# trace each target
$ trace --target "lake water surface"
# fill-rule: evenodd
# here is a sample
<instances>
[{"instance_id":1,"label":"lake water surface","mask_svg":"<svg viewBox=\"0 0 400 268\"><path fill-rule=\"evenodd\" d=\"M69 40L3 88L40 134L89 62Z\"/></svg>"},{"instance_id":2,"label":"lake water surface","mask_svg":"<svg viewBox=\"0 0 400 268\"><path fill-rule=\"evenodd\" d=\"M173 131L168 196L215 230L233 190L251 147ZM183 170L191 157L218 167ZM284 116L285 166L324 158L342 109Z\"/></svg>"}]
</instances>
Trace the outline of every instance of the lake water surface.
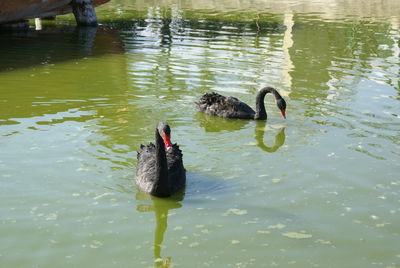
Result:
<instances>
[{"instance_id":1,"label":"lake water surface","mask_svg":"<svg viewBox=\"0 0 400 268\"><path fill-rule=\"evenodd\" d=\"M320 1L316 0L270 1L132 1L114 0L97 9L100 27L96 29L77 29L72 15L60 17L54 22L43 22L42 30L36 31L33 21L30 31L0 34L0 261L2 267L347 267L400 267L400 14L400 1ZM154 140L154 127L159 120L167 120L172 127L172 138L183 150L188 184L184 192L167 199L150 198L135 187L136 149ZM287 120L282 119L271 95L266 98L268 122L216 118L197 113L193 104L203 93L212 91L237 97L254 107L256 92L265 85L276 87L287 101Z\"/></svg>"}]
</instances>

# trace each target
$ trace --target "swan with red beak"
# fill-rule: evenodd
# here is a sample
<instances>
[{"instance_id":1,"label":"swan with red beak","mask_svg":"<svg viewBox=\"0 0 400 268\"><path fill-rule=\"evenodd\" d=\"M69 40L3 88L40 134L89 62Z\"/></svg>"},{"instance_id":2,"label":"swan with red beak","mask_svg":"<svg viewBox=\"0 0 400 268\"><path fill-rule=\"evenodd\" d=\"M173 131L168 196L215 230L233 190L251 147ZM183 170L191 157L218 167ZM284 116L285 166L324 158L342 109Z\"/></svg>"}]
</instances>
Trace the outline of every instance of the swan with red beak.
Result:
<instances>
[{"instance_id":1,"label":"swan with red beak","mask_svg":"<svg viewBox=\"0 0 400 268\"><path fill-rule=\"evenodd\" d=\"M267 120L267 115L264 102L266 94L270 93L275 97L277 106L280 110L283 117L286 119L286 102L282 97L277 90L271 87L264 87L257 93L256 98L256 106L254 111L250 106L236 98L231 96L227 97L214 92L204 94L196 104L199 111L208 114L226 118L252 119L257 120Z\"/></svg>"},{"instance_id":2,"label":"swan with red beak","mask_svg":"<svg viewBox=\"0 0 400 268\"><path fill-rule=\"evenodd\" d=\"M167 151L171 151L172 150L171 139L171 131L169 125L165 122L161 122L163 123L159 126L163 127L158 131L162 133L162 137L164 142L165 148Z\"/></svg>"},{"instance_id":3,"label":"swan with red beak","mask_svg":"<svg viewBox=\"0 0 400 268\"><path fill-rule=\"evenodd\" d=\"M183 165L183 157L182 152L177 144L171 144L171 130L168 124L164 121L158 123L155 132L155 144L151 143L148 145L141 145L140 150L137 155L138 161L136 175L136 184L138 185L139 189L150 194L151 195L159 197L168 197L183 188L186 183L186 171Z\"/></svg>"}]
</instances>

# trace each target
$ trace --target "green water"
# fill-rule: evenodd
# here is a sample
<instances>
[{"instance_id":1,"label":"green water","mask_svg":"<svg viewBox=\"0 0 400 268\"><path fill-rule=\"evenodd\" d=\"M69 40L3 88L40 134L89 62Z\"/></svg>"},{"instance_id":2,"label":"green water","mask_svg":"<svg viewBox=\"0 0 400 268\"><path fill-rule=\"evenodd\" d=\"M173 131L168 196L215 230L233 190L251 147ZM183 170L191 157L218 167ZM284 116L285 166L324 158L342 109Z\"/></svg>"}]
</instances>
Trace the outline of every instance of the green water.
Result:
<instances>
[{"instance_id":1,"label":"green water","mask_svg":"<svg viewBox=\"0 0 400 268\"><path fill-rule=\"evenodd\" d=\"M172 1L112 1L96 10L101 27L95 30L75 29L72 16L59 17L56 22L44 22L42 31L30 30L26 32L0 34L0 267L163 267L212 267L400 267L400 47L400 3L396 1L258 1ZM184 192L168 199L151 198L135 187L136 153L140 145L152 142L156 122L165 119L171 125L173 142L177 142L183 151L188 184ZM256 92L264 85L276 86L288 103L286 121L281 117L272 97L267 97L268 122L216 118L197 113L193 103L205 92L213 91L237 97L253 106Z\"/></svg>"}]
</instances>

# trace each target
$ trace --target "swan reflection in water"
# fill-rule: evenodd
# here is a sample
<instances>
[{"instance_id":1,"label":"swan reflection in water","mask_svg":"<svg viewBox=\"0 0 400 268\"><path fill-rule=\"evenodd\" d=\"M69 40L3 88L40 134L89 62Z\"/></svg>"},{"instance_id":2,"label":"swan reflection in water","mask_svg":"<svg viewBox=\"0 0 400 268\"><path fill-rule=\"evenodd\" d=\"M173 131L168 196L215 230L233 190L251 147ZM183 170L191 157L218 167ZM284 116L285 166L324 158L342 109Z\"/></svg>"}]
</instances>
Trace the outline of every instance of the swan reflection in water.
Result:
<instances>
[{"instance_id":1,"label":"swan reflection in water","mask_svg":"<svg viewBox=\"0 0 400 268\"><path fill-rule=\"evenodd\" d=\"M275 135L275 140L273 146L269 146L265 145L264 141L264 137L266 122L262 122L258 121L259 122L256 122L255 134L255 138L257 142L257 146L263 150L270 153L275 152L285 143L285 137L286 139L285 133L285 129L284 127L280 128L279 132Z\"/></svg>"},{"instance_id":2,"label":"swan reflection in water","mask_svg":"<svg viewBox=\"0 0 400 268\"><path fill-rule=\"evenodd\" d=\"M183 189L169 198L161 198L150 196L150 195L140 191L137 192L136 197L137 200L146 202L146 204L141 204L137 205L137 211L142 212L154 212L155 216L156 222L154 237L153 251L155 267L166 268L171 266L171 257L162 258L161 253L162 244L164 239L164 235L168 225L168 217L169 211L173 209L177 209L182 207L181 201L183 200L184 196L184 191Z\"/></svg>"},{"instance_id":3,"label":"swan reflection in water","mask_svg":"<svg viewBox=\"0 0 400 268\"><path fill-rule=\"evenodd\" d=\"M214 116L202 113L197 113L196 118L199 122L200 126L204 128L206 132L236 131L239 130L244 129L246 125L251 123L256 124L255 129L255 138L257 146L264 151L272 153L277 151L285 142L285 127L280 128L279 132L275 136L275 140L273 146L267 146L264 142L265 129L267 124L267 121L252 121L236 119L224 118Z\"/></svg>"}]
</instances>

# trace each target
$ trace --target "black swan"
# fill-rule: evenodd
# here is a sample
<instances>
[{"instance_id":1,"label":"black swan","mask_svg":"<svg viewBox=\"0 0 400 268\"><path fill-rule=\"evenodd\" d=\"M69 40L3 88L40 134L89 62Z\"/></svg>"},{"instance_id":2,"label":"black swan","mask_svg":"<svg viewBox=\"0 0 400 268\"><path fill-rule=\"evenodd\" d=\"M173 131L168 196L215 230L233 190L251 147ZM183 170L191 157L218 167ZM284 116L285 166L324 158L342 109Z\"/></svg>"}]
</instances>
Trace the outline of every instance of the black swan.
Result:
<instances>
[{"instance_id":1,"label":"black swan","mask_svg":"<svg viewBox=\"0 0 400 268\"><path fill-rule=\"evenodd\" d=\"M202 96L199 102L195 102L200 112L221 117L230 118L250 119L261 120L267 120L267 114L265 109L264 100L266 94L269 93L273 94L276 100L277 106L280 110L283 117L286 118L285 110L286 108L286 102L281 96L274 88L270 87L263 87L258 93L256 97L256 112L251 107L234 97L226 97L214 92L212 93L207 93Z\"/></svg>"},{"instance_id":2,"label":"black swan","mask_svg":"<svg viewBox=\"0 0 400 268\"><path fill-rule=\"evenodd\" d=\"M141 145L140 151L138 151L137 156L138 162L136 176L136 183L141 190L157 197L167 197L178 191L185 186L186 180L186 171L183 165L182 153L177 144L171 145L170 136L171 131L169 125L165 122L159 122L156 129L155 134L156 144L151 143L145 146Z\"/></svg>"}]
</instances>

